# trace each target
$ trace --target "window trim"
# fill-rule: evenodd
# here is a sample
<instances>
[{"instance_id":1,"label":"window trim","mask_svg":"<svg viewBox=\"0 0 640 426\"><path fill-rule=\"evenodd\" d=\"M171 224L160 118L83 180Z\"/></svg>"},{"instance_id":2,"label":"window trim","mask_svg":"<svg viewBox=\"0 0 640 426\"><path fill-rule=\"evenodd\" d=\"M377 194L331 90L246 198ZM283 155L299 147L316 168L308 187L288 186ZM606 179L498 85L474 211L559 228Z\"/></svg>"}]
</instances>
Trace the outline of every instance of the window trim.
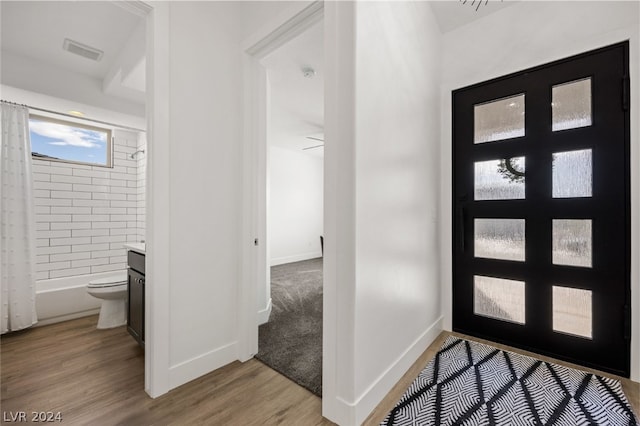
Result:
<instances>
[{"instance_id":1,"label":"window trim","mask_svg":"<svg viewBox=\"0 0 640 426\"><path fill-rule=\"evenodd\" d=\"M80 128L87 130L102 132L107 134L106 149L107 149L106 164L103 164L66 159L42 157L33 156L33 148L32 151L32 159L72 164L109 168L113 168L113 159L114 155L113 148L113 129L104 127L93 126L69 120L63 120L39 114L29 114L29 120L34 119L62 125Z\"/></svg>"}]
</instances>

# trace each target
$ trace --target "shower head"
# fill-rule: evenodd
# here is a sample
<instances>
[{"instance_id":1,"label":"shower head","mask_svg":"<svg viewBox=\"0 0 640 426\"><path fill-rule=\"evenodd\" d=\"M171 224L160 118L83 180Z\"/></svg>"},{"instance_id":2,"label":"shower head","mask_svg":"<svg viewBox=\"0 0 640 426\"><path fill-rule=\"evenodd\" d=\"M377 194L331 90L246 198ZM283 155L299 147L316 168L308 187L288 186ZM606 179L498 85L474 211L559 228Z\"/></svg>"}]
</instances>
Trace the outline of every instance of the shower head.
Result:
<instances>
[{"instance_id":1,"label":"shower head","mask_svg":"<svg viewBox=\"0 0 640 426\"><path fill-rule=\"evenodd\" d=\"M138 153L143 153L144 155L145 151L143 148L142 150L138 150L131 154L130 157L131 159L135 159L135 158Z\"/></svg>"}]
</instances>

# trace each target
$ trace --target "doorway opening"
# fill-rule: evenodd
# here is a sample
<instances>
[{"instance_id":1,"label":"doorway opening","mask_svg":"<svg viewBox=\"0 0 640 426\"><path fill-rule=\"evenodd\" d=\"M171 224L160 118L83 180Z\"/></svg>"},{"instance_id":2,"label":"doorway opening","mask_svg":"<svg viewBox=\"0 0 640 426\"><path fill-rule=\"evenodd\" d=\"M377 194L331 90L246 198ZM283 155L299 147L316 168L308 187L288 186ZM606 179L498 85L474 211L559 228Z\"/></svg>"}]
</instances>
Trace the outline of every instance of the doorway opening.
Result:
<instances>
[{"instance_id":1,"label":"doorway opening","mask_svg":"<svg viewBox=\"0 0 640 426\"><path fill-rule=\"evenodd\" d=\"M323 299L322 282L324 139L324 74L323 63L324 39L323 22L319 21L260 60L266 72L266 179L258 184L265 192L266 233L265 268L266 275L264 293L259 295L259 322L257 358L269 366L317 395L321 396L322 360L322 309Z\"/></svg>"},{"instance_id":2,"label":"doorway opening","mask_svg":"<svg viewBox=\"0 0 640 426\"><path fill-rule=\"evenodd\" d=\"M247 219L252 224L246 228L255 247L245 255L249 296L257 301L257 321L246 325L250 354L317 395L321 394L322 370L322 305L324 194L324 38L323 4L318 2L306 7L246 50L247 114L248 125L246 190L252 195L247 201Z\"/></svg>"}]
</instances>

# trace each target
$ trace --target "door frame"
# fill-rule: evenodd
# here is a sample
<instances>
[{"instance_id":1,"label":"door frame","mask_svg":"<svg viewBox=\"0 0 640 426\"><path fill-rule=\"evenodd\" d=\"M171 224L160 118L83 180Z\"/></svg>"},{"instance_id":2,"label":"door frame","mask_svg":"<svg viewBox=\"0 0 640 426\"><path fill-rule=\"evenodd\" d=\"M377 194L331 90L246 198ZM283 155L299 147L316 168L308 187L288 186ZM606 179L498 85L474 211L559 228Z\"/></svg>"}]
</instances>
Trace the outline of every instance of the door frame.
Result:
<instances>
[{"instance_id":1,"label":"door frame","mask_svg":"<svg viewBox=\"0 0 640 426\"><path fill-rule=\"evenodd\" d=\"M244 97L243 194L242 240L241 285L239 291L240 306L238 320L240 334L238 358L242 361L248 360L258 352L258 325L267 321L271 310L269 254L267 228L267 199L268 169L267 131L269 112L269 93L267 71L260 61L267 55L304 32L322 20L324 15L324 4L321 0L308 3L294 3L274 22L269 23L262 31L247 40L242 46L245 90ZM258 295L265 297L260 301Z\"/></svg>"},{"instance_id":2,"label":"door frame","mask_svg":"<svg viewBox=\"0 0 640 426\"><path fill-rule=\"evenodd\" d=\"M630 203L629 178L630 110L622 105L626 93L621 84L629 72L629 42L625 41L575 55L462 88L453 92L453 168L454 195L453 238L453 315L455 330L487 339L627 377L630 373L630 337L624 337L622 330L630 326ZM602 186L619 188L612 200L623 205L624 219L616 228L616 254L625 254L608 258L602 240L607 224L617 222L618 214L611 211L599 212L597 207L604 198L551 197L551 152L584 149L588 146L593 153L594 169L612 160L621 161L593 182L594 189ZM475 200L472 165L479 158L521 155L540 163L531 178L535 180L536 172L547 187L541 194L534 186L525 199ZM594 278L599 274L614 275L616 284L615 300L594 299L594 315L600 314L603 323L593 323L594 339L568 338L551 329L551 285L568 288L588 288L604 296L607 285ZM485 318L472 313L474 304L468 295L474 289L471 278L477 274L527 281L526 301L527 321L515 327L511 322ZM466 245L473 246L474 218L504 217L527 219L527 249L527 262L509 262L505 264L477 256ZM588 126L565 132L550 132L551 107L547 104L551 86L587 78L598 81L611 72L616 74L590 89L603 102L594 104L594 123L601 122L597 127ZM473 144L473 106L518 94L527 94L527 115L527 135L489 144ZM587 208L587 218L593 221L593 256L600 261L591 269L556 266L551 263L551 223L548 214L560 218L581 217L583 210L579 205ZM603 133L616 133L614 147L600 137L586 144L576 142ZM604 318L619 304L625 306L624 316L614 321ZM624 346L623 359L611 356L611 343L617 349ZM471 212L468 219L458 217L465 207ZM459 200L462 193L469 193L469 202ZM613 67L607 65L604 58L615 59ZM531 318L531 311L541 310L541 315ZM544 135L539 144L534 133ZM607 197L602 191L592 197ZM518 154L504 154L515 149ZM616 333L608 333L611 325ZM615 127L604 123L614 121ZM556 141L564 141L563 145L556 145ZM545 120L539 124L535 117ZM598 355L586 356L589 351ZM545 104L535 106L543 99Z\"/></svg>"},{"instance_id":3,"label":"door frame","mask_svg":"<svg viewBox=\"0 0 640 426\"><path fill-rule=\"evenodd\" d=\"M147 281L155 283L145 291L145 390L153 399L170 391L170 357L169 336L170 325L169 316L165 313L170 311L170 276L169 272L170 246L170 235L169 216L163 213L170 211L170 198L165 188L169 187L169 175L163 171L169 170L170 163L169 100L170 72L169 37L170 17L169 3L145 1L122 2L128 6L146 12L146 101L148 138L147 143L147 160L145 186L146 200L146 269Z\"/></svg>"},{"instance_id":4,"label":"door frame","mask_svg":"<svg viewBox=\"0 0 640 426\"><path fill-rule=\"evenodd\" d=\"M627 40L630 42L629 57L631 85L630 161L631 209L631 273L632 311L631 360L631 380L640 382L640 187L640 92L636 89L640 81L640 38L637 26L635 31L623 30L619 32L598 35L586 40L577 40L572 43L557 49L544 49L540 46L525 46L534 54L519 59L517 63L501 64L502 68L490 63L475 64L477 72L471 81L454 77L448 80L443 80L441 95L442 116L441 161L440 177L441 181L441 196L440 215L441 221L440 246L442 255L441 260L441 308L445 317L444 330L452 331L452 271L453 265L452 214L453 196L452 167L452 91L483 81L487 81L520 70L534 67Z\"/></svg>"}]
</instances>

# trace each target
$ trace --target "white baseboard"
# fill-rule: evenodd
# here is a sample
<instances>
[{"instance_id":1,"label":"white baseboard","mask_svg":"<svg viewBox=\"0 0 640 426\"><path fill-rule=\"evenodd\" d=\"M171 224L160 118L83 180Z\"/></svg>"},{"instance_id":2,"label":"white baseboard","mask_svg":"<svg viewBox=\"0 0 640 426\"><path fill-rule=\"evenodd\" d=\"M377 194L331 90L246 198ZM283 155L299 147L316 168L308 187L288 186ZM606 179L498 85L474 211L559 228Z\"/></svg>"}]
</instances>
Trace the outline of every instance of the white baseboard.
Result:
<instances>
[{"instance_id":1,"label":"white baseboard","mask_svg":"<svg viewBox=\"0 0 640 426\"><path fill-rule=\"evenodd\" d=\"M422 333L363 393L353 402L346 401L338 396L336 399L336 406L334 406L341 414L344 418L339 419L339 424L352 425L358 425L362 423L415 362L424 352L433 341L438 337L442 330L443 317L441 316Z\"/></svg>"},{"instance_id":2,"label":"white baseboard","mask_svg":"<svg viewBox=\"0 0 640 426\"><path fill-rule=\"evenodd\" d=\"M288 256L276 258L271 259L270 266L274 266L306 260L322 257L322 252L310 252Z\"/></svg>"},{"instance_id":3,"label":"white baseboard","mask_svg":"<svg viewBox=\"0 0 640 426\"><path fill-rule=\"evenodd\" d=\"M230 363L237 360L237 342L233 342L173 366L169 367L169 389L173 389Z\"/></svg>"},{"instance_id":4,"label":"white baseboard","mask_svg":"<svg viewBox=\"0 0 640 426\"><path fill-rule=\"evenodd\" d=\"M265 309L258 311L258 325L266 324L269 320L272 308L272 300L270 297L269 300Z\"/></svg>"}]
</instances>

